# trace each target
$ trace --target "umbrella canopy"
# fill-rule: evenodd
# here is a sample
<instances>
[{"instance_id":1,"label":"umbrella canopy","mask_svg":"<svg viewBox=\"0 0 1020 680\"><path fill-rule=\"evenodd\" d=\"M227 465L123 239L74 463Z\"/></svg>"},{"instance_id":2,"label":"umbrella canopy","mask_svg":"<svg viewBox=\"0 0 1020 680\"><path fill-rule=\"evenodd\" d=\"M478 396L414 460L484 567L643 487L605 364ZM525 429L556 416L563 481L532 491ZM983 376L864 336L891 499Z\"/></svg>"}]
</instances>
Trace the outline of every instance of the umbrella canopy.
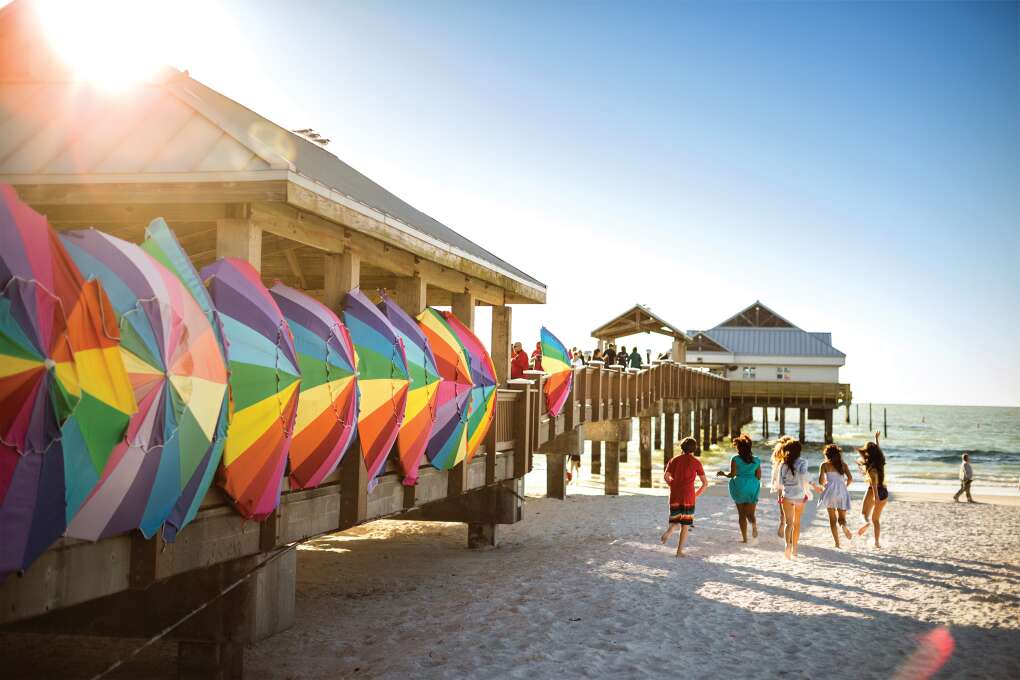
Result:
<instances>
[{"instance_id":1,"label":"umbrella canopy","mask_svg":"<svg viewBox=\"0 0 1020 680\"><path fill-rule=\"evenodd\" d=\"M467 458L468 424L472 384L468 353L442 313L432 308L427 308L418 317L418 322L431 347L440 378L436 399L436 416L432 434L426 449L426 454L432 465L439 469L450 469Z\"/></svg>"},{"instance_id":2,"label":"umbrella canopy","mask_svg":"<svg viewBox=\"0 0 1020 680\"><path fill-rule=\"evenodd\" d=\"M44 218L19 200L10 186L0 184L0 547L0 575L26 568L64 532L69 517L92 490L114 446L122 437L130 415L136 408L131 387L121 359L115 316L100 284L84 281L59 239Z\"/></svg>"},{"instance_id":3,"label":"umbrella canopy","mask_svg":"<svg viewBox=\"0 0 1020 680\"><path fill-rule=\"evenodd\" d=\"M337 315L325 305L303 293L278 282L269 290L293 332L298 364L302 378L290 454L290 487L303 489L317 486L325 476L334 471L353 440L356 431L358 400L356 355L349 334Z\"/></svg>"},{"instance_id":4,"label":"umbrella canopy","mask_svg":"<svg viewBox=\"0 0 1020 680\"><path fill-rule=\"evenodd\" d=\"M233 501L239 513L246 518L261 521L274 511L279 501L298 402L300 375L291 332L276 302L262 283L259 273L248 262L235 258L224 258L204 268L201 273L220 318L227 347L231 417L218 481Z\"/></svg>"},{"instance_id":5,"label":"umbrella canopy","mask_svg":"<svg viewBox=\"0 0 1020 680\"><path fill-rule=\"evenodd\" d=\"M468 421L466 461L470 461L486 436L494 418L496 398L496 378L494 365L488 352L472 331L450 312L443 312L444 316L466 351L473 385L471 391L472 395Z\"/></svg>"},{"instance_id":6,"label":"umbrella canopy","mask_svg":"<svg viewBox=\"0 0 1020 680\"><path fill-rule=\"evenodd\" d=\"M168 542L173 542L178 531L193 520L219 466L222 456L229 419L229 402L224 388L218 415L209 446L191 446L181 449L182 478L190 480L185 486L164 526L163 535ZM210 351L205 357L217 365L205 368L205 372L220 375L219 363L224 365L223 373L225 383L225 343L219 318L209 295L191 261L164 220L159 218L150 223L141 247L177 277L191 295L208 321L220 351L218 356Z\"/></svg>"},{"instance_id":7,"label":"umbrella canopy","mask_svg":"<svg viewBox=\"0 0 1020 680\"><path fill-rule=\"evenodd\" d=\"M384 294L378 308L397 330L405 350L409 375L409 385L404 418L398 437L400 464L405 476L403 481L404 485L413 486L417 481L419 468L432 433L435 421L440 378L435 359L428 340L416 321Z\"/></svg>"},{"instance_id":8,"label":"umbrella canopy","mask_svg":"<svg viewBox=\"0 0 1020 680\"><path fill-rule=\"evenodd\" d=\"M137 245L91 229L63 234L62 241L82 273L102 283L110 298L121 332L121 353L139 408L128 425L126 438L115 447L97 485L67 527L67 536L95 540L138 528L148 538L162 527L199 468L198 464L212 445L226 390L226 368L216 334L202 309L177 277Z\"/></svg>"},{"instance_id":9,"label":"umbrella canopy","mask_svg":"<svg viewBox=\"0 0 1020 680\"><path fill-rule=\"evenodd\" d=\"M548 374L543 386L546 399L546 404L549 415L554 417L559 415L568 396L573 382L573 372L567 350L560 340L543 326L540 331L543 369Z\"/></svg>"},{"instance_id":10,"label":"umbrella canopy","mask_svg":"<svg viewBox=\"0 0 1020 680\"><path fill-rule=\"evenodd\" d=\"M405 352L397 330L358 288L345 295L343 306L344 319L358 355L358 383L360 391L360 411L358 421L358 431L362 452L367 470L370 488L375 485L375 479L384 466L386 458L393 446L404 418L409 380Z\"/></svg>"}]
</instances>

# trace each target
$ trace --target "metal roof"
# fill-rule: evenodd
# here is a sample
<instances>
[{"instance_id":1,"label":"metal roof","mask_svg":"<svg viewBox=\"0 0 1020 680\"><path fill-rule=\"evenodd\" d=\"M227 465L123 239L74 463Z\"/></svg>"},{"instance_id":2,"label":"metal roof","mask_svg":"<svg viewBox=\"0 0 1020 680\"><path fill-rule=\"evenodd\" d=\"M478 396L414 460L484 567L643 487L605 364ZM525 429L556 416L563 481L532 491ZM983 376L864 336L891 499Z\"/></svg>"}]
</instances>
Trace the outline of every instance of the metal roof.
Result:
<instances>
[{"instance_id":1,"label":"metal roof","mask_svg":"<svg viewBox=\"0 0 1020 680\"><path fill-rule=\"evenodd\" d=\"M176 176L194 182L196 173L213 181L253 181L276 178L281 171L291 172L396 220L424 238L451 248L535 287L545 288L544 284L396 196L321 147L263 117L175 69L166 67L157 79L114 94L65 77L9 78L0 83L0 180L12 183L68 182L87 183L99 176L120 178L116 181L169 181ZM25 40L23 33L2 35L3 40ZM23 25L5 21L6 31L20 31ZM5 10L4 19L15 17Z\"/></svg>"},{"instance_id":2,"label":"metal roof","mask_svg":"<svg viewBox=\"0 0 1020 680\"><path fill-rule=\"evenodd\" d=\"M836 349L829 343L818 337L821 333L809 333L798 328L779 328L757 327L737 328L725 327L701 331L705 335L735 354L750 355L774 356L823 357L845 358L845 354ZM698 331L689 331L692 336Z\"/></svg>"}]
</instances>

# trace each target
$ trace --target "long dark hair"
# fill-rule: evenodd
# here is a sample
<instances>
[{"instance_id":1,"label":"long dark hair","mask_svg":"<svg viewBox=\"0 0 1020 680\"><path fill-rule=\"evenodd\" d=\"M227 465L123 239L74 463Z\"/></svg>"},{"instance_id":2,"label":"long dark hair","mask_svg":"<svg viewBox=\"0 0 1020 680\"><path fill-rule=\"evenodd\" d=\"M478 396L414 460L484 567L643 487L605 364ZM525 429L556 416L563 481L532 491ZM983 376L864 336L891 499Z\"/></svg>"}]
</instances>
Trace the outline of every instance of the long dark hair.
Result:
<instances>
[{"instance_id":1,"label":"long dark hair","mask_svg":"<svg viewBox=\"0 0 1020 680\"><path fill-rule=\"evenodd\" d=\"M828 461L838 474L843 474L845 467L842 457L842 449L838 446L834 444L830 444L824 447L823 454L824 458Z\"/></svg>"},{"instance_id":2,"label":"long dark hair","mask_svg":"<svg viewBox=\"0 0 1020 680\"><path fill-rule=\"evenodd\" d=\"M884 485L884 475L885 459L884 454L878 444L874 442L869 442L863 447L857 448L860 454L866 470L870 471L873 470L877 471L879 487Z\"/></svg>"},{"instance_id":3,"label":"long dark hair","mask_svg":"<svg viewBox=\"0 0 1020 680\"><path fill-rule=\"evenodd\" d=\"M752 449L752 442L749 436L745 434L739 436L732 441L733 445L736 449L738 455L745 464L752 464L754 460Z\"/></svg>"},{"instance_id":4,"label":"long dark hair","mask_svg":"<svg viewBox=\"0 0 1020 680\"><path fill-rule=\"evenodd\" d=\"M791 474L796 475L794 465L801 455L802 447L798 440L792 440L783 445L784 457L784 464L789 467Z\"/></svg>"}]
</instances>

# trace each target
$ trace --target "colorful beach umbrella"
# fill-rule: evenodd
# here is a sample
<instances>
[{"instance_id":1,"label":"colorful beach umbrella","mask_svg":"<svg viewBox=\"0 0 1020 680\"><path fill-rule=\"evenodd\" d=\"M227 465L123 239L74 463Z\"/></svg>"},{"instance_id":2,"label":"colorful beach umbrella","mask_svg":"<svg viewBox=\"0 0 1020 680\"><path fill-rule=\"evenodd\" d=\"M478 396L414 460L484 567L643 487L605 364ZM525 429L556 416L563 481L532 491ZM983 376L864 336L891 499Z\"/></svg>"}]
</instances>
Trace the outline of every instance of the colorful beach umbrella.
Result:
<instances>
[{"instance_id":1,"label":"colorful beach umbrella","mask_svg":"<svg viewBox=\"0 0 1020 680\"><path fill-rule=\"evenodd\" d=\"M349 334L337 315L325 305L303 293L278 282L269 290L293 332L299 370L302 378L290 453L290 487L302 489L318 486L324 477L334 471L349 447L356 432L358 400L356 356Z\"/></svg>"},{"instance_id":2,"label":"colorful beach umbrella","mask_svg":"<svg viewBox=\"0 0 1020 680\"><path fill-rule=\"evenodd\" d=\"M417 482L418 470L430 439L435 421L440 378L436 362L428 340L416 321L398 305L384 294L378 307L397 331L404 346L409 376L409 384L404 419L398 435L398 444L400 464L405 476L403 481L404 485L413 486Z\"/></svg>"},{"instance_id":3,"label":"colorful beach umbrella","mask_svg":"<svg viewBox=\"0 0 1020 680\"><path fill-rule=\"evenodd\" d=\"M163 526L194 477L204 474L199 465L212 445L226 390L226 367L217 337L207 316L180 279L139 246L91 229L62 234L62 241L83 275L101 282L110 299L121 333L121 353L139 408L129 422L125 438L114 448L98 483L68 525L66 535L94 541L137 528L149 538Z\"/></svg>"},{"instance_id":4,"label":"colorful beach umbrella","mask_svg":"<svg viewBox=\"0 0 1020 680\"><path fill-rule=\"evenodd\" d=\"M248 262L234 258L224 258L204 268L200 272L219 315L227 345L231 415L218 482L233 501L239 513L246 518L261 521L274 511L279 502L298 403L300 376L292 335L279 307L262 282L259 274Z\"/></svg>"},{"instance_id":5,"label":"colorful beach umbrella","mask_svg":"<svg viewBox=\"0 0 1020 680\"><path fill-rule=\"evenodd\" d=\"M439 469L450 469L466 459L468 447L468 428L472 383L470 365L467 351L443 314L432 308L428 308L416 318L431 347L440 378L436 399L436 417L431 437L426 449L426 455L433 466Z\"/></svg>"},{"instance_id":6,"label":"colorful beach umbrella","mask_svg":"<svg viewBox=\"0 0 1020 680\"><path fill-rule=\"evenodd\" d=\"M494 418L495 410L497 382L495 372L495 367L488 352L472 331L450 312L443 312L447 322L464 347L467 354L472 381L471 400L468 422L466 461L470 461L486 436Z\"/></svg>"},{"instance_id":7,"label":"colorful beach umbrella","mask_svg":"<svg viewBox=\"0 0 1020 680\"><path fill-rule=\"evenodd\" d=\"M173 542L180 529L193 520L221 462L229 418L229 402L224 388L215 427L211 433L212 438L208 446L185 447L181 451L182 477L188 480L164 526L163 535L168 542ZM221 355L214 360L225 365L226 347L219 318L207 291L187 254L180 245L172 231L162 218L158 218L150 223L141 247L177 277L191 295L209 322Z\"/></svg>"},{"instance_id":8,"label":"colorful beach umbrella","mask_svg":"<svg viewBox=\"0 0 1020 680\"><path fill-rule=\"evenodd\" d=\"M47 220L19 200L11 186L0 184L0 575L26 568L64 532L68 519L95 485L112 450L123 435L131 413L137 408L121 358L115 316L100 283L84 280Z\"/></svg>"},{"instance_id":9,"label":"colorful beach umbrella","mask_svg":"<svg viewBox=\"0 0 1020 680\"><path fill-rule=\"evenodd\" d=\"M396 439L404 418L409 380L405 352L397 330L358 288L345 295L343 306L343 319L353 341L358 357L358 384L360 392L360 409L358 421L358 431L362 452L367 470L370 489L374 486L376 477L383 468Z\"/></svg>"},{"instance_id":10,"label":"colorful beach umbrella","mask_svg":"<svg viewBox=\"0 0 1020 680\"><path fill-rule=\"evenodd\" d=\"M540 331L543 369L547 374L543 387L545 393L547 410L550 416L556 417L561 411L571 389L574 375L567 349L559 339L543 326Z\"/></svg>"}]
</instances>

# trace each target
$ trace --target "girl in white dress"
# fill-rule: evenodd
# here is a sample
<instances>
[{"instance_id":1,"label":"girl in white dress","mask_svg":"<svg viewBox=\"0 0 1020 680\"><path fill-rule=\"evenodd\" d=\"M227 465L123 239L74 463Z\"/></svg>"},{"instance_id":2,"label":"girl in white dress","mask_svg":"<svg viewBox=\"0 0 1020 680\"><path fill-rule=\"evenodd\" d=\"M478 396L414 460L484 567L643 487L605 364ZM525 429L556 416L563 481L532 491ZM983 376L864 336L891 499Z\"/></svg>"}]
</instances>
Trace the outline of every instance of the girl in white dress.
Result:
<instances>
[{"instance_id":1,"label":"girl in white dress","mask_svg":"<svg viewBox=\"0 0 1020 680\"><path fill-rule=\"evenodd\" d=\"M829 444L824 448L823 453L825 460L820 467L818 482L825 486L819 498L819 506L827 508L831 533L834 539L836 548L840 548L839 532L837 528L837 524L842 530L847 540L852 540L852 535L847 526L846 515L851 506L851 499L847 486L852 483L852 477L848 467L842 459L842 450L834 444Z\"/></svg>"}]
</instances>

